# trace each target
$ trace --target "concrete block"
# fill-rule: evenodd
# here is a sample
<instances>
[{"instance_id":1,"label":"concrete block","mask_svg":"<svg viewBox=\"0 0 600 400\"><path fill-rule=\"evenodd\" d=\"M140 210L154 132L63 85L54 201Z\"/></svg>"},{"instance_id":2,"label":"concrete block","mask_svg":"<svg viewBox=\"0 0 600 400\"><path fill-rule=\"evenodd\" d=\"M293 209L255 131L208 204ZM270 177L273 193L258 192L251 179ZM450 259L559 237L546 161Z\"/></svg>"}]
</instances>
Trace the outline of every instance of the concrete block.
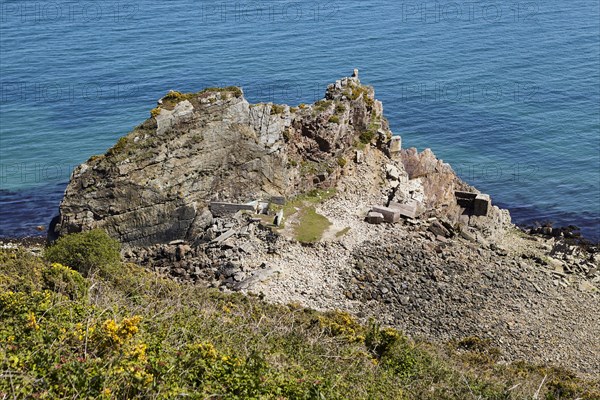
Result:
<instances>
[{"instance_id":1,"label":"concrete block","mask_svg":"<svg viewBox=\"0 0 600 400\"><path fill-rule=\"evenodd\" d=\"M284 205L286 200L285 197L281 196L271 196L270 201L271 203L279 205Z\"/></svg>"},{"instance_id":2,"label":"concrete block","mask_svg":"<svg viewBox=\"0 0 600 400\"><path fill-rule=\"evenodd\" d=\"M280 210L276 215L274 219L274 225L278 226L282 226L281 225L283 221L283 217L284 215L283 210Z\"/></svg>"},{"instance_id":3,"label":"concrete block","mask_svg":"<svg viewBox=\"0 0 600 400\"><path fill-rule=\"evenodd\" d=\"M455 194L455 199L456 197L457 204L466 209L471 209L472 207L473 201L477 195L477 193L466 192L456 191Z\"/></svg>"},{"instance_id":4,"label":"concrete block","mask_svg":"<svg viewBox=\"0 0 600 400\"><path fill-rule=\"evenodd\" d=\"M355 160L357 164L361 164L364 160L364 152L360 150L356 150L356 153Z\"/></svg>"},{"instance_id":5,"label":"concrete block","mask_svg":"<svg viewBox=\"0 0 600 400\"><path fill-rule=\"evenodd\" d=\"M489 195L485 194L478 194L475 198L473 202L473 214L477 216L487 216L491 201Z\"/></svg>"},{"instance_id":6,"label":"concrete block","mask_svg":"<svg viewBox=\"0 0 600 400\"><path fill-rule=\"evenodd\" d=\"M256 205L250 204L241 204L221 202L211 202L209 206L211 213L215 216L222 216L234 214L239 211L243 210L250 211L256 213Z\"/></svg>"},{"instance_id":7,"label":"concrete block","mask_svg":"<svg viewBox=\"0 0 600 400\"><path fill-rule=\"evenodd\" d=\"M401 151L401 137L399 136L393 136L389 144L389 149L390 153L397 153Z\"/></svg>"},{"instance_id":8,"label":"concrete block","mask_svg":"<svg viewBox=\"0 0 600 400\"><path fill-rule=\"evenodd\" d=\"M419 213L418 205L415 201L407 204L403 204L395 202L389 202L389 208L396 210L401 214L399 215L409 218L414 218L418 217Z\"/></svg>"},{"instance_id":9,"label":"concrete block","mask_svg":"<svg viewBox=\"0 0 600 400\"><path fill-rule=\"evenodd\" d=\"M383 222L384 220L384 216L380 213L371 211L371 212L368 213L367 218L367 222L373 224L379 224Z\"/></svg>"},{"instance_id":10,"label":"concrete block","mask_svg":"<svg viewBox=\"0 0 600 400\"><path fill-rule=\"evenodd\" d=\"M382 206L374 206L372 209L373 212L380 213L383 215L385 223L386 222L391 223L395 223L399 221L400 217L400 212L397 210L388 207Z\"/></svg>"}]
</instances>

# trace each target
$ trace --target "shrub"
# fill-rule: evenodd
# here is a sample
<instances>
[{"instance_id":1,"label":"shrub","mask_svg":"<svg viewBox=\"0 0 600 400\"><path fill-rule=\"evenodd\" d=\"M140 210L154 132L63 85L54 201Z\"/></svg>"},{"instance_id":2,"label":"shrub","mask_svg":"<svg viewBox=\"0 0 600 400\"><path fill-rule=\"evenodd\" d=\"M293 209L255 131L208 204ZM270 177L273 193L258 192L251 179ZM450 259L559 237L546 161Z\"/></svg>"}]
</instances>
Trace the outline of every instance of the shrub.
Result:
<instances>
[{"instance_id":1,"label":"shrub","mask_svg":"<svg viewBox=\"0 0 600 400\"><path fill-rule=\"evenodd\" d=\"M376 135L376 131L372 130L365 130L359 135L359 139L361 143L366 144L368 144L372 142Z\"/></svg>"},{"instance_id":2,"label":"shrub","mask_svg":"<svg viewBox=\"0 0 600 400\"><path fill-rule=\"evenodd\" d=\"M150 113L152 118L156 118L160 113L161 112L161 108L159 107L155 107L157 108L152 109Z\"/></svg>"},{"instance_id":3,"label":"shrub","mask_svg":"<svg viewBox=\"0 0 600 400\"><path fill-rule=\"evenodd\" d=\"M72 300L80 299L86 296L88 287L87 282L78 272L59 263L52 263L50 266L44 269L43 274L44 288L64 295L68 297Z\"/></svg>"},{"instance_id":4,"label":"shrub","mask_svg":"<svg viewBox=\"0 0 600 400\"><path fill-rule=\"evenodd\" d=\"M315 110L319 112L322 112L326 110L331 106L332 102L331 100L320 100L315 103Z\"/></svg>"},{"instance_id":5,"label":"shrub","mask_svg":"<svg viewBox=\"0 0 600 400\"><path fill-rule=\"evenodd\" d=\"M329 122L332 123L334 123L339 124L340 121L339 116L335 115L333 115L329 118Z\"/></svg>"},{"instance_id":6,"label":"shrub","mask_svg":"<svg viewBox=\"0 0 600 400\"><path fill-rule=\"evenodd\" d=\"M243 96L242 90L239 87L235 86L229 86L223 88L213 87L207 88L198 93L200 94L209 93L229 93L233 94L233 96L238 98Z\"/></svg>"},{"instance_id":7,"label":"shrub","mask_svg":"<svg viewBox=\"0 0 600 400\"><path fill-rule=\"evenodd\" d=\"M372 108L374 102L372 98L369 97L368 89L366 87L362 86L358 86L353 88L352 87L352 92L348 97L352 100L356 100L362 96L364 101L367 106L367 107Z\"/></svg>"},{"instance_id":8,"label":"shrub","mask_svg":"<svg viewBox=\"0 0 600 400\"><path fill-rule=\"evenodd\" d=\"M335 110L336 114L343 114L346 110L346 108L344 104L340 103L339 102L336 106Z\"/></svg>"},{"instance_id":9,"label":"shrub","mask_svg":"<svg viewBox=\"0 0 600 400\"><path fill-rule=\"evenodd\" d=\"M128 142L127 138L128 137L124 136L120 138L119 139L116 144L107 151L107 155L115 155L122 152L126 147Z\"/></svg>"},{"instance_id":10,"label":"shrub","mask_svg":"<svg viewBox=\"0 0 600 400\"><path fill-rule=\"evenodd\" d=\"M282 114L285 110L285 106L281 105L273 104L271 108L271 115Z\"/></svg>"},{"instance_id":11,"label":"shrub","mask_svg":"<svg viewBox=\"0 0 600 400\"><path fill-rule=\"evenodd\" d=\"M45 257L48 261L69 266L87 277L97 272L106 277L112 274L118 266L120 259L120 246L119 242L112 238L105 232L98 229L94 229L89 231L68 235L58 239L54 244L46 249L45 253Z\"/></svg>"},{"instance_id":12,"label":"shrub","mask_svg":"<svg viewBox=\"0 0 600 400\"><path fill-rule=\"evenodd\" d=\"M291 138L291 134L289 130L287 129L283 131L283 137L286 142L289 142Z\"/></svg>"},{"instance_id":13,"label":"shrub","mask_svg":"<svg viewBox=\"0 0 600 400\"><path fill-rule=\"evenodd\" d=\"M343 168L347 163L347 160L343 157L338 157L337 160L337 164L341 167Z\"/></svg>"}]
</instances>

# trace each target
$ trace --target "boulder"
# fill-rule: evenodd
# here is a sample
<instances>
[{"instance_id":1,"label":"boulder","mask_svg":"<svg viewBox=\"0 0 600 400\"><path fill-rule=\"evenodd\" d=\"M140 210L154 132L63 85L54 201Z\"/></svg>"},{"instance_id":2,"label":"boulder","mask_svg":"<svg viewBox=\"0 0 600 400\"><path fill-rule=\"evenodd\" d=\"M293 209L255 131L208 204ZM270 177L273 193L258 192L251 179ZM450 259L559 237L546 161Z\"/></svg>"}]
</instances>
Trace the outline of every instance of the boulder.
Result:
<instances>
[{"instance_id":1,"label":"boulder","mask_svg":"<svg viewBox=\"0 0 600 400\"><path fill-rule=\"evenodd\" d=\"M368 223L373 224L379 224L383 222L384 222L384 217L382 213L372 211L370 212L369 212L366 219Z\"/></svg>"}]
</instances>

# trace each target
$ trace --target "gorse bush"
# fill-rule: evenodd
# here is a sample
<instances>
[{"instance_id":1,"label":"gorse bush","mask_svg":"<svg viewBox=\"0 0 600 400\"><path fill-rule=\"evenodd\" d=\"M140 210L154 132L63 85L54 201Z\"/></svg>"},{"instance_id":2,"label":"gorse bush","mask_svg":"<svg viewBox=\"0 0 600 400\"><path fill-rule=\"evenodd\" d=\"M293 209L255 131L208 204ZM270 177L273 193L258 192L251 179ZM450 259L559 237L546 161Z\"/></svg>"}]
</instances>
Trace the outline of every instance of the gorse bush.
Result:
<instances>
[{"instance_id":1,"label":"gorse bush","mask_svg":"<svg viewBox=\"0 0 600 400\"><path fill-rule=\"evenodd\" d=\"M416 344L396 330L373 323L366 327L348 313L337 311L323 313L304 308L300 304L282 305L268 304L252 296L229 294L161 278L134 265L116 263L119 273L113 275L89 274L87 278L61 264L51 263L21 250L0 250L0 399L175 399L328 399L532 399L545 375L549 376L538 398L555 399L598 399L598 382L583 381L568 373L523 364L501 365L496 363L468 364L468 359L456 357L456 352L477 351L481 348L475 339L465 340L443 352L437 347L424 343ZM53 251L60 255L63 251L75 262L87 261L80 265L100 268L95 251L80 248L85 243L103 242L112 264L116 259L114 242L101 232L88 232L64 238Z\"/></svg>"},{"instance_id":2,"label":"gorse bush","mask_svg":"<svg viewBox=\"0 0 600 400\"><path fill-rule=\"evenodd\" d=\"M71 234L60 238L52 245L46 249L44 255L46 259L51 262L58 263L68 266L76 270L86 277L96 273L107 276L116 272L120 261L120 246L119 242L111 238L104 230L95 229L89 231Z\"/></svg>"}]
</instances>

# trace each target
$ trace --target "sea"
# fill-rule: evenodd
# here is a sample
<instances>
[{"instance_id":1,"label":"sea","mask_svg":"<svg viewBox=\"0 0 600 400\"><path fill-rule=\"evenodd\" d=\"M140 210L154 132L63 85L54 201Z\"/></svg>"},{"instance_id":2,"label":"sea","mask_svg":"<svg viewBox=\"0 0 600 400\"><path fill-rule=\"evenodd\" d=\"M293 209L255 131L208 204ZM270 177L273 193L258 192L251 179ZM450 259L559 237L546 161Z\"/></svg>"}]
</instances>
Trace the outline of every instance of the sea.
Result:
<instances>
[{"instance_id":1,"label":"sea","mask_svg":"<svg viewBox=\"0 0 600 400\"><path fill-rule=\"evenodd\" d=\"M494 203L510 210L514 223L529 225L551 222L557 226L576 225L590 240L600 241L600 3L590 0L500 1L448 1L356 0L300 1L168 0L88 1L0 0L0 237L32 236L56 214L72 169L93 155L104 153L115 141L146 119L157 100L170 90L189 92L216 86L240 85L250 102L310 103L323 97L328 84L359 69L361 82L374 86L394 133L402 136L403 147L430 148L468 182L491 196Z\"/></svg>"}]
</instances>

